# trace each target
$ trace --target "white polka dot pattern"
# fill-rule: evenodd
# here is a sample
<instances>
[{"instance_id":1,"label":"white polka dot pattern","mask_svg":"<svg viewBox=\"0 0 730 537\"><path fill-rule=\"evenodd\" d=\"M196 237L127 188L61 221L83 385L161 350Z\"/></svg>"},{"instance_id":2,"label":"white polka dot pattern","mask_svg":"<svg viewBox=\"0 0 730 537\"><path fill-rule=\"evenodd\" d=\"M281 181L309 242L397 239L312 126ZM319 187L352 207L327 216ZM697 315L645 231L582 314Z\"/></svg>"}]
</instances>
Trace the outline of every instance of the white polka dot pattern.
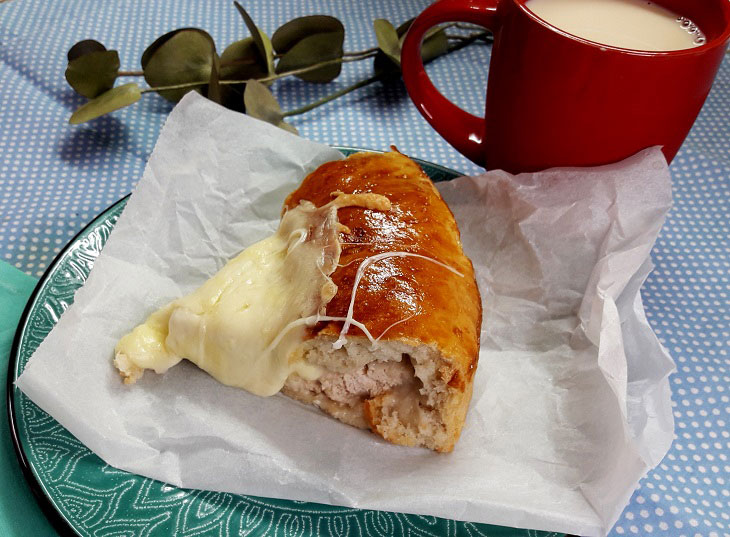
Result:
<instances>
[{"instance_id":1,"label":"white polka dot pattern","mask_svg":"<svg viewBox=\"0 0 730 537\"><path fill-rule=\"evenodd\" d=\"M137 182L171 105L154 95L146 95L138 104L86 125L74 127L67 124L68 115L82 102L63 79L66 50L79 39L94 38L120 51L122 69L136 69L144 47L163 32L182 26L205 27L222 47L248 34L229 0L198 2L188 0L108 2L18 0L0 5L0 259L38 277L60 249L97 213L130 191ZM675 203L653 253L657 267L642 290L648 317L677 362L678 372L672 378L677 439L664 461L644 479L610 535L730 536L730 313L729 302L730 170L730 61L726 58L714 87L695 126L672 166ZM324 143L382 149L394 143L405 153L469 173L480 171L435 134L411 104L401 82L374 85L291 120L304 136ZM283 0L279 2L248 1L245 6L267 34L291 17L324 12L340 17L347 29L346 50L361 50L374 45L370 21L381 16L397 23L415 15L428 5L426 1L378 2L348 1L340 2ZM462 107L478 115L483 111L489 48L478 44L431 63L428 70L437 86ZM295 108L370 75L370 61L346 65L336 83L319 86L288 79L273 86L285 110Z\"/></svg>"}]
</instances>

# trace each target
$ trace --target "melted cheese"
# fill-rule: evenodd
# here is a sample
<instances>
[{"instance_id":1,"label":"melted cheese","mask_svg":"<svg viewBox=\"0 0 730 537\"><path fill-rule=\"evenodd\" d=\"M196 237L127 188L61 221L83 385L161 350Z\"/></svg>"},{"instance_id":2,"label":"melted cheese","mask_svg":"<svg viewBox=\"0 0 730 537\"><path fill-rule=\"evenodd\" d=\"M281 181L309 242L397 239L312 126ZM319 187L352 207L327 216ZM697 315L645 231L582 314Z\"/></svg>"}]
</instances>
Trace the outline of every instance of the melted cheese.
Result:
<instances>
[{"instance_id":1,"label":"melted cheese","mask_svg":"<svg viewBox=\"0 0 730 537\"><path fill-rule=\"evenodd\" d=\"M171 303L152 314L147 321L122 338L117 345L115 363L127 380L133 382L145 368L161 373L186 358L224 384L241 388L258 395L267 396L278 392L293 371L310 381L320 376L320 369L303 361L295 351L305 337L306 325L293 321L322 313L326 304L336 293L336 287L329 278L339 261L340 248L337 238L337 203L318 209L304 201L300 206L287 212L283 217L277 234L248 247L193 293Z\"/></svg>"}]
</instances>

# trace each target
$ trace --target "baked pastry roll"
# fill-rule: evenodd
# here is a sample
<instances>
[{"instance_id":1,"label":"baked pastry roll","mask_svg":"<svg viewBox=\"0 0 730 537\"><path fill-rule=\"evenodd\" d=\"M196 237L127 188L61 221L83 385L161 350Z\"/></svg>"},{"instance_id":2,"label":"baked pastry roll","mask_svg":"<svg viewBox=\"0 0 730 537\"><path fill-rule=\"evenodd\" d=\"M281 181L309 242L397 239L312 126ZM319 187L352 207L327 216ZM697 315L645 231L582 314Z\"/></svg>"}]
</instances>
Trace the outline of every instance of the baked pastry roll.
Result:
<instances>
[{"instance_id":1,"label":"baked pastry roll","mask_svg":"<svg viewBox=\"0 0 730 537\"><path fill-rule=\"evenodd\" d=\"M314 405L345 423L368 428L392 443L411 446L423 446L443 452L452 450L463 425L471 395L478 355L481 320L481 302L471 263L463 252L455 219L429 178L414 161L395 151L385 154L357 153L342 161L328 162L309 175L284 203L290 209L305 199L320 207L329 200L330 192L373 193L387 197L391 205L388 212L350 207L338 210L339 223L348 229L341 236L340 262L331 277L338 291L325 308L330 317L352 317L365 325L371 336L378 340L375 344L356 326L343 327L343 321L322 322L311 328L300 350L306 362L322 367L324 372L315 380L305 380L293 373L282 388L286 395ZM346 340L341 346L335 344L344 332Z\"/></svg>"},{"instance_id":2,"label":"baked pastry roll","mask_svg":"<svg viewBox=\"0 0 730 537\"><path fill-rule=\"evenodd\" d=\"M243 251L197 291L162 308L124 338L116 346L115 364L127 383L135 382L146 368L161 373L185 357L224 383L266 396L278 392L318 408L345 423L370 430L395 444L426 447L443 453L452 450L460 434L470 400L478 355L482 307L471 261L464 255L454 217L431 181L414 161L396 151L383 154L357 153L344 160L326 163L309 175L285 201L281 225L275 235Z\"/></svg>"}]
</instances>

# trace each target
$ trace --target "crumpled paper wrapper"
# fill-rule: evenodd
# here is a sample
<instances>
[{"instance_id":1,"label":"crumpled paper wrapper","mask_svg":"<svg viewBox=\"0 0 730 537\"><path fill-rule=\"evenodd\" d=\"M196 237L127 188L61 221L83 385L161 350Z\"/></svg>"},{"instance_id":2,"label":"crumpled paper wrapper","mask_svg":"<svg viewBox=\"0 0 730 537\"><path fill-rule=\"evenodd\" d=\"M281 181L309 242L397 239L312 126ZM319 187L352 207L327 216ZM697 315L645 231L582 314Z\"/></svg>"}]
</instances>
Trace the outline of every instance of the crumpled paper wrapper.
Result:
<instances>
[{"instance_id":1,"label":"crumpled paper wrapper","mask_svg":"<svg viewBox=\"0 0 730 537\"><path fill-rule=\"evenodd\" d=\"M136 190L75 301L35 353L16 385L110 465L179 486L403 512L592 536L605 534L616 520L640 478L663 457L672 440L673 426L668 379L675 366L646 321L639 288L653 266L648 256L671 202L670 178L662 153L653 147L619 163L598 168L560 169L514 176L498 170L437 185L460 223L465 251L474 262L484 307L480 356L472 403L461 439L451 455L390 445L368 432L349 427L281 395L265 399L221 385L186 361L160 376L149 372L134 386L123 385L111 362L116 341L161 305L195 289L240 250L276 230L283 200L307 173L326 161L343 158L337 151L220 107L191 92L172 111Z\"/></svg>"}]
</instances>

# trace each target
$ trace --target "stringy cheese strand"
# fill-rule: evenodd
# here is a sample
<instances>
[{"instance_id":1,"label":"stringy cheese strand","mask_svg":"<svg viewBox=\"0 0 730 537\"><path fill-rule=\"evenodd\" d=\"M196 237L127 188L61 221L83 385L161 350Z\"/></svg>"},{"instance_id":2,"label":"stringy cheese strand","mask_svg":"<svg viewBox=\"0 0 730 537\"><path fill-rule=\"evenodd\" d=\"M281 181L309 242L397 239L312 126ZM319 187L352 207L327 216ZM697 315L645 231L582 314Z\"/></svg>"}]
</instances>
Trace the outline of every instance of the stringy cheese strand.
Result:
<instances>
[{"instance_id":1,"label":"stringy cheese strand","mask_svg":"<svg viewBox=\"0 0 730 537\"><path fill-rule=\"evenodd\" d=\"M461 272L441 262L429 257L409 252L398 251L396 252L387 252L374 255L364 259L357 270L347 314L346 318L338 338L333 344L333 349L338 349L343 347L347 340L345 336L348 332L350 325L354 324L353 320L354 305L359 284L364 274L366 268L377 261L391 257L415 257L427 260L441 266L462 277L464 276Z\"/></svg>"},{"instance_id":2,"label":"stringy cheese strand","mask_svg":"<svg viewBox=\"0 0 730 537\"><path fill-rule=\"evenodd\" d=\"M306 325L313 321L317 316L313 316L305 317L293 320L281 329L281 330L269 345L263 355L267 355L270 353L276 348L283 338L285 334L295 327L301 325Z\"/></svg>"},{"instance_id":3,"label":"stringy cheese strand","mask_svg":"<svg viewBox=\"0 0 730 537\"><path fill-rule=\"evenodd\" d=\"M415 316L417 312L388 326L378 337L374 338L365 325L353 318L354 306L358 287L366 269L372 264L384 259L392 257L416 257L426 260L443 267L459 276L464 277L462 273L450 266L435 259L419 254L408 252L399 251L395 252L386 252L367 257L362 261L357 270L347 314L345 317L315 315L297 319L287 324L272 341L267 348L267 353L274 349L281 341L286 333L293 328L300 325L312 325L322 321L341 321L343 325L338 338L333 344L333 349L340 349L347 341L345 336L352 324L361 330L371 342L372 348L375 348L378 342L386 332L398 324L405 322Z\"/></svg>"},{"instance_id":4,"label":"stringy cheese strand","mask_svg":"<svg viewBox=\"0 0 730 537\"><path fill-rule=\"evenodd\" d=\"M355 326L361 330L366 336L370 340L371 344L376 345L377 341L372 335L371 333L363 323L351 318L350 319L351 324ZM317 322L322 321L338 321L345 322L349 319L346 317L330 316L317 316Z\"/></svg>"},{"instance_id":5,"label":"stringy cheese strand","mask_svg":"<svg viewBox=\"0 0 730 537\"><path fill-rule=\"evenodd\" d=\"M403 323L411 319L420 313L420 309L416 312L403 319L396 321L390 325L373 341L371 346L371 350L377 349L377 344L382 337L391 329L395 326L399 324Z\"/></svg>"},{"instance_id":6,"label":"stringy cheese strand","mask_svg":"<svg viewBox=\"0 0 730 537\"><path fill-rule=\"evenodd\" d=\"M307 230L300 228L291 232L289 239L288 238L289 243L287 247L287 255L289 255L296 247L305 242L308 234ZM296 236L296 239L294 243L291 243L292 237Z\"/></svg>"},{"instance_id":7,"label":"stringy cheese strand","mask_svg":"<svg viewBox=\"0 0 730 537\"><path fill-rule=\"evenodd\" d=\"M281 330L267 348L264 354L267 354L275 349L281 341L286 333L297 326L302 325L307 325L311 326L321 321L346 321L347 317L327 316L323 316L318 314L313 316L303 317L292 321L285 326ZM377 344L377 339L375 339L364 324L356 320L352 319L352 324L358 328L360 328L373 345Z\"/></svg>"}]
</instances>

